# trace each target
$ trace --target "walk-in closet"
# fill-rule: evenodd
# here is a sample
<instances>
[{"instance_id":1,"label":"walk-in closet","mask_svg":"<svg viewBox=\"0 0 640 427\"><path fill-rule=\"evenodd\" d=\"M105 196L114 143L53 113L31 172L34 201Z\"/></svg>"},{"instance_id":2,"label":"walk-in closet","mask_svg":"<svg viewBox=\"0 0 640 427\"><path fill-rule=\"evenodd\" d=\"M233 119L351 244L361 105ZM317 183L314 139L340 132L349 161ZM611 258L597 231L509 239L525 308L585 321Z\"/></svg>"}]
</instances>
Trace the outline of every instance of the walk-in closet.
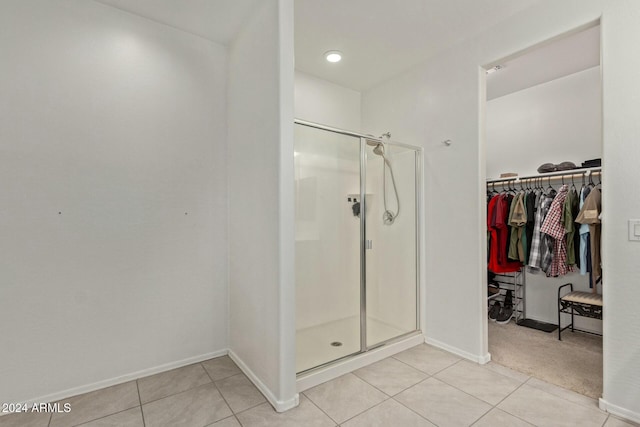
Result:
<instances>
[{"instance_id":1,"label":"walk-in closet","mask_svg":"<svg viewBox=\"0 0 640 427\"><path fill-rule=\"evenodd\" d=\"M489 351L494 362L594 398L602 395L602 352L603 274L600 267L600 238L602 226L601 185L604 174L601 166L602 152L602 101L600 55L600 24L594 24L487 67L486 135L487 255L487 303Z\"/></svg>"}]
</instances>

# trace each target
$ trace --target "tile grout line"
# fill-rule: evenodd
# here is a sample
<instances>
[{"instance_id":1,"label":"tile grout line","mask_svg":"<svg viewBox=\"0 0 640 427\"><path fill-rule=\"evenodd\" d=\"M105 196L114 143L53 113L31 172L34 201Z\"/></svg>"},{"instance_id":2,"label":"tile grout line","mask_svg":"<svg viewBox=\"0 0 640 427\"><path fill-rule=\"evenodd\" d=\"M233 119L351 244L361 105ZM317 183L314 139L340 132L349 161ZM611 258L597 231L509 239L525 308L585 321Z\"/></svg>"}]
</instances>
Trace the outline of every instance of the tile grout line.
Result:
<instances>
[{"instance_id":1,"label":"tile grout line","mask_svg":"<svg viewBox=\"0 0 640 427\"><path fill-rule=\"evenodd\" d=\"M242 426L242 425L235 415L233 414L229 416L213 422L202 427L210 427L214 425L219 422L233 418Z\"/></svg>"},{"instance_id":2,"label":"tile grout line","mask_svg":"<svg viewBox=\"0 0 640 427\"><path fill-rule=\"evenodd\" d=\"M140 393L138 380L136 378L136 384L138 395L140 407L140 410L143 422L143 427L146 427L146 423L144 414L142 406L141 398Z\"/></svg>"},{"instance_id":3,"label":"tile grout line","mask_svg":"<svg viewBox=\"0 0 640 427\"><path fill-rule=\"evenodd\" d=\"M202 366L203 368L213 384L215 388L216 388L234 416L257 407L265 403L267 403L271 406L265 398L264 401L242 410L237 412L233 410L233 409L230 405L220 389L209 373L203 365ZM242 375L246 378L243 372L238 372L240 373L235 374L222 378L221 378L216 381L221 381L237 376ZM249 379L251 386L256 387L254 386ZM264 397L258 389L258 391L263 398ZM239 419L236 418L240 424ZM202 362L199 363L202 364Z\"/></svg>"},{"instance_id":4,"label":"tile grout line","mask_svg":"<svg viewBox=\"0 0 640 427\"><path fill-rule=\"evenodd\" d=\"M584 405L577 403L563 397L562 397L528 384L529 380L534 379L541 381L543 380L531 377L529 379L520 385L517 389L512 392L500 402L497 404L501 403L514 393L525 385L526 385L536 390L549 395L556 399L562 400L583 408L587 408ZM534 424L524 419L517 415L510 412L506 409L502 408L498 408L496 404L496 408L508 414L528 423L533 425ZM603 412L606 416L602 426L604 426L608 420L611 414L604 412L598 408L594 408L601 412ZM553 384L545 382L545 383L553 385Z\"/></svg>"},{"instance_id":5,"label":"tile grout line","mask_svg":"<svg viewBox=\"0 0 640 427\"><path fill-rule=\"evenodd\" d=\"M496 409L504 412L524 422L535 426L536 425L524 419L517 415L513 414L502 408L498 408L498 405L502 403L504 401L514 393L521 388L528 382L530 378L528 379L522 383L515 389L494 406L493 409Z\"/></svg>"},{"instance_id":6,"label":"tile grout line","mask_svg":"<svg viewBox=\"0 0 640 427\"><path fill-rule=\"evenodd\" d=\"M523 375L527 377L528 378L521 382L527 382L533 377L527 374L497 363L493 362L490 362L484 365L478 364L481 368L504 377L512 380L519 381L521 381L511 376L504 374L493 369L488 367L488 365L492 363L496 365L506 369L511 370L519 374Z\"/></svg>"},{"instance_id":7,"label":"tile grout line","mask_svg":"<svg viewBox=\"0 0 640 427\"><path fill-rule=\"evenodd\" d=\"M167 372L201 364L200 362L194 364L188 365L168 371L158 373L158 374L151 375L144 377L138 378L135 380L138 388L138 393L140 402L140 406L147 405L147 404L173 396L201 387L207 384L207 383L188 388L168 395L147 401L142 405L138 381L142 379L148 378L157 375L161 375ZM213 382L207 372L205 368L201 366L209 378L210 381Z\"/></svg>"},{"instance_id":8,"label":"tile grout line","mask_svg":"<svg viewBox=\"0 0 640 427\"><path fill-rule=\"evenodd\" d=\"M113 415L119 414L126 411L139 407L135 405L102 416L83 421L79 424L75 424L70 427L77 427L98 420L106 418ZM121 386L132 381L128 381L122 384L118 384L89 392L69 397L69 398L60 400L57 402L62 402L67 401L68 404L70 400L80 396L85 396L89 394L97 392L114 387ZM48 426L50 426L53 420L54 413L52 413L49 420ZM136 382L136 389L137 387L137 380L131 380Z\"/></svg>"},{"instance_id":9,"label":"tile grout line","mask_svg":"<svg viewBox=\"0 0 640 427\"><path fill-rule=\"evenodd\" d=\"M490 403L459 388L441 379L433 377L432 377L432 378L450 387L454 388L454 389L463 393L485 404L489 405L493 407L494 406ZM522 386L524 384L519 384L518 388Z\"/></svg>"},{"instance_id":10,"label":"tile grout line","mask_svg":"<svg viewBox=\"0 0 640 427\"><path fill-rule=\"evenodd\" d=\"M388 399L393 397L393 395L391 395L385 392L373 384L370 383L356 374L355 375L355 371L353 372L349 372L352 374L358 379L368 385L372 387L376 390L380 392L386 396L387 398L382 401L384 401L388 400Z\"/></svg>"},{"instance_id":11,"label":"tile grout line","mask_svg":"<svg viewBox=\"0 0 640 427\"><path fill-rule=\"evenodd\" d=\"M209 373L202 363L201 361L200 364L211 381L211 382L215 388L219 393L221 397L233 415L235 416L235 413L225 398L223 394Z\"/></svg>"},{"instance_id":12,"label":"tile grout line","mask_svg":"<svg viewBox=\"0 0 640 427\"><path fill-rule=\"evenodd\" d=\"M211 383L206 383L177 393L161 398L151 401L145 403L144 405L148 405L148 404L157 402L161 400L177 396L178 395L193 391L200 388L203 388L208 385L213 384L215 387L215 383L209 382ZM222 393L220 393L221 395L222 397ZM127 409L131 409L133 408L129 408ZM216 388L217 390L217 385ZM119 411L122 412L124 411Z\"/></svg>"},{"instance_id":13,"label":"tile grout line","mask_svg":"<svg viewBox=\"0 0 640 427\"><path fill-rule=\"evenodd\" d=\"M476 423L479 420L483 417L495 407L492 404L488 402L463 390L462 390L455 386L450 384L445 381L435 377L435 374L432 378L437 381L441 382L441 383L453 388L454 389L465 394L470 397L480 402L490 406L490 408L481 415L481 416L474 420L472 424ZM444 371L443 369L437 373ZM430 422L435 423L429 420ZM449 368L444 368L447 369Z\"/></svg>"},{"instance_id":14,"label":"tile grout line","mask_svg":"<svg viewBox=\"0 0 640 427\"><path fill-rule=\"evenodd\" d=\"M352 373L360 378L365 380L355 373L358 371L364 369L366 369L374 365L374 364L382 362L386 360L392 359L417 372L418 373L425 375L428 377L432 376L432 375L417 368L405 362L395 358L394 356L390 356L386 358L374 363L355 370L350 373Z\"/></svg>"},{"instance_id":15,"label":"tile grout line","mask_svg":"<svg viewBox=\"0 0 640 427\"><path fill-rule=\"evenodd\" d=\"M406 405L402 402L398 400L393 397L392 399L399 404L412 412L416 414L422 418L426 420L430 423L435 425L437 427L437 424L426 417L418 413L411 408ZM406 389L409 390L407 389L412 388L410 387Z\"/></svg>"},{"instance_id":16,"label":"tile grout line","mask_svg":"<svg viewBox=\"0 0 640 427\"><path fill-rule=\"evenodd\" d=\"M80 427L85 424L97 421L97 420L101 420L108 417L115 415L137 408L137 406L135 406L122 410L109 414L96 418L84 421L79 424L74 424L69 427Z\"/></svg>"},{"instance_id":17,"label":"tile grout line","mask_svg":"<svg viewBox=\"0 0 640 427\"><path fill-rule=\"evenodd\" d=\"M493 406L496 408L505 400L522 387L528 382L528 380L524 382L523 382L517 387L512 391L509 393L502 399L497 403ZM499 409L503 410L500 408L499 408Z\"/></svg>"},{"instance_id":18,"label":"tile grout line","mask_svg":"<svg viewBox=\"0 0 640 427\"><path fill-rule=\"evenodd\" d=\"M397 354L401 354L403 352L390 356L390 357L418 371L430 376L434 376L439 373L446 369L447 369L457 364L466 359L460 358L451 364L437 371L432 374L428 372L426 372L410 364L395 357ZM457 357L459 356L454 356Z\"/></svg>"},{"instance_id":19,"label":"tile grout line","mask_svg":"<svg viewBox=\"0 0 640 427\"><path fill-rule=\"evenodd\" d=\"M371 407L364 410L354 415L341 423L339 423L335 422L340 425L341 424L350 420L370 410L391 399L393 397L389 395L381 390L377 387L372 384L369 383L355 374L356 373L352 372L349 373L353 375L359 380L370 386L376 390L382 393L386 398ZM349 374L344 374L347 375Z\"/></svg>"},{"instance_id":20,"label":"tile grout line","mask_svg":"<svg viewBox=\"0 0 640 427\"><path fill-rule=\"evenodd\" d=\"M585 402L579 402L556 394L550 391L548 391L534 385L528 384L531 387L537 390L548 394L554 397L571 403L578 406L589 409L595 409L601 413L608 414L608 412L603 410L599 408L598 404L598 400L590 397L590 396L583 395L572 390L564 388L560 386L536 377L531 376L527 382L527 383L531 380L538 381L548 385L552 388L556 388L568 393L577 395L577 397L582 398L588 399L592 401L590 405L586 405Z\"/></svg>"},{"instance_id":21,"label":"tile grout line","mask_svg":"<svg viewBox=\"0 0 640 427\"><path fill-rule=\"evenodd\" d=\"M304 395L307 400L308 400L326 416L338 426L342 424L343 423L339 423L335 420L317 404L308 396L307 396L305 392L300 392L300 394Z\"/></svg>"},{"instance_id":22,"label":"tile grout line","mask_svg":"<svg viewBox=\"0 0 640 427\"><path fill-rule=\"evenodd\" d=\"M454 363L444 368L439 370L432 375L434 377L438 374L448 369L453 367L454 366L460 364L463 360L467 360L465 359L459 359Z\"/></svg>"},{"instance_id":23,"label":"tile grout line","mask_svg":"<svg viewBox=\"0 0 640 427\"><path fill-rule=\"evenodd\" d=\"M263 405L266 404L268 404L271 408L275 410L271 404L265 399L265 401L259 403L247 408L241 410L237 412L234 412L233 409L231 409L233 414L236 415L243 413Z\"/></svg>"},{"instance_id":24,"label":"tile grout line","mask_svg":"<svg viewBox=\"0 0 640 427\"><path fill-rule=\"evenodd\" d=\"M363 411L357 414L352 416L341 423L338 425L341 425L363 414L368 411L373 409L387 402L393 398L389 397L388 398Z\"/></svg>"}]
</instances>

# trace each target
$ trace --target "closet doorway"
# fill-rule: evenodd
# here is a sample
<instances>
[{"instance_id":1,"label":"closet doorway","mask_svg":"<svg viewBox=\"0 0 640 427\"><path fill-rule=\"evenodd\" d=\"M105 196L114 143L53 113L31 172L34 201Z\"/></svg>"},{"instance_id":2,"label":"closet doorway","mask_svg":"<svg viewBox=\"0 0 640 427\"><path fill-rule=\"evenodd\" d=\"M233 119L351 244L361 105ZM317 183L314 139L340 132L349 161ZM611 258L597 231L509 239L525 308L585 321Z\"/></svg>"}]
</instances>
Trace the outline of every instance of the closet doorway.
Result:
<instances>
[{"instance_id":1,"label":"closet doorway","mask_svg":"<svg viewBox=\"0 0 640 427\"><path fill-rule=\"evenodd\" d=\"M565 328L571 321L571 315L558 313L560 286L570 282L575 290L601 299L602 287L598 261L593 261L590 251L598 251L599 241L588 240L586 247L581 248L583 235L590 226L576 222L585 193L600 192L602 147L602 110L599 23L593 23L573 32L491 64L486 69L485 141L488 249L487 290L487 340L491 361L596 399L602 396L602 321L596 317L574 316L574 328L583 332L564 329L559 341L558 327ZM568 216L560 221L562 238L552 239L550 228L552 217L544 224L549 210L557 211ZM568 292L567 287L560 290L560 296Z\"/></svg>"}]
</instances>

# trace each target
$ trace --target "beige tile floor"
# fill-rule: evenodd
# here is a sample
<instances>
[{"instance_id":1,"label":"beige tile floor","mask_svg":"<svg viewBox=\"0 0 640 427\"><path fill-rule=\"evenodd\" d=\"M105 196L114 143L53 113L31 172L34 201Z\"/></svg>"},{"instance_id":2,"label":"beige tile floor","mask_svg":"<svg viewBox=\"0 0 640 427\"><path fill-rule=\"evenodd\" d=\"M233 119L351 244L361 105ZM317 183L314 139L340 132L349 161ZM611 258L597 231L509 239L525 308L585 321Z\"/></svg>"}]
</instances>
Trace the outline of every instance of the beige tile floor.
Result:
<instances>
[{"instance_id":1,"label":"beige tile floor","mask_svg":"<svg viewBox=\"0 0 640 427\"><path fill-rule=\"evenodd\" d=\"M205 427L252 427L256 426L313 427L333 426L354 427L490 426L495 427L543 426L620 427L633 425L599 410L595 400L544 382L493 363L481 366L427 345L420 345L374 364L315 387L300 394L300 406L282 414L276 413L254 386L228 357L217 358L67 399L73 408L69 414L13 414L0 417L0 427L149 427L164 426Z\"/></svg>"}]
</instances>

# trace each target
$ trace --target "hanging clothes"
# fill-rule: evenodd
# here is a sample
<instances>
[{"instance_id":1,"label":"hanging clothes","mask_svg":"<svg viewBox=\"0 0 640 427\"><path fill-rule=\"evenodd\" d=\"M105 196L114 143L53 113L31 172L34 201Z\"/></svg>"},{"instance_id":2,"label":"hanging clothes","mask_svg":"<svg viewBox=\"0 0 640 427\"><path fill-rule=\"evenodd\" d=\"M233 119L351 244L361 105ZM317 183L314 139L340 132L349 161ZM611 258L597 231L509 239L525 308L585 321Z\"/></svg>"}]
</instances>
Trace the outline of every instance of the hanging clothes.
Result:
<instances>
[{"instance_id":1,"label":"hanging clothes","mask_svg":"<svg viewBox=\"0 0 640 427\"><path fill-rule=\"evenodd\" d=\"M567 232L562 223L562 213L564 204L568 191L568 185L562 185L552 203L541 227L541 232L552 238L553 246L551 261L550 266L548 271L545 270L548 276L556 277L565 275L571 270L567 265L567 249L565 236Z\"/></svg>"},{"instance_id":2,"label":"hanging clothes","mask_svg":"<svg viewBox=\"0 0 640 427\"><path fill-rule=\"evenodd\" d=\"M590 257L590 243L589 228L588 224L581 224L579 228L580 241L579 245L580 267L580 272L583 276L591 272L590 263L591 265ZM592 187L586 186L581 189L579 209L582 210L584 202L590 193Z\"/></svg>"},{"instance_id":3,"label":"hanging clothes","mask_svg":"<svg viewBox=\"0 0 640 427\"><path fill-rule=\"evenodd\" d=\"M529 266L535 269L541 269L545 271L548 269L551 263L551 249L548 238L545 234L541 233L542 224L552 203L553 198L541 192L539 199L539 206L536 213L536 217L532 241L531 252L529 258Z\"/></svg>"},{"instance_id":4,"label":"hanging clothes","mask_svg":"<svg viewBox=\"0 0 640 427\"><path fill-rule=\"evenodd\" d=\"M576 234L575 219L578 214L578 208L579 202L576 190L573 187L567 194L562 210L562 216L561 223L566 231L567 265L573 270L573 268L576 264L576 256L574 235Z\"/></svg>"},{"instance_id":5,"label":"hanging clothes","mask_svg":"<svg viewBox=\"0 0 640 427\"><path fill-rule=\"evenodd\" d=\"M582 224L587 224L589 228L591 256L591 273L593 288L593 293L597 292L597 288L595 285L601 278L602 273L601 269L600 252L601 220L600 221L601 207L601 191L597 188L593 188L584 202L584 204L577 217L576 221Z\"/></svg>"},{"instance_id":6,"label":"hanging clothes","mask_svg":"<svg viewBox=\"0 0 640 427\"><path fill-rule=\"evenodd\" d=\"M525 254L525 258L524 262L527 266L529 262L535 225L536 201L538 195L533 191L527 192L525 206L527 214L527 222L525 228L526 241Z\"/></svg>"},{"instance_id":7,"label":"hanging clothes","mask_svg":"<svg viewBox=\"0 0 640 427\"><path fill-rule=\"evenodd\" d=\"M501 194L493 197L490 201L488 206L487 225L489 233L489 256L488 269L494 273L506 273L519 271L521 267L520 262L512 262L508 260L507 252L509 241L509 228L507 224L510 211L512 196L507 194Z\"/></svg>"},{"instance_id":8,"label":"hanging clothes","mask_svg":"<svg viewBox=\"0 0 640 427\"><path fill-rule=\"evenodd\" d=\"M508 257L513 260L524 262L524 253L522 244L524 227L526 224L526 212L524 204L524 193L518 193L513 200L508 224L513 228L511 228L510 243L508 253Z\"/></svg>"}]
</instances>

